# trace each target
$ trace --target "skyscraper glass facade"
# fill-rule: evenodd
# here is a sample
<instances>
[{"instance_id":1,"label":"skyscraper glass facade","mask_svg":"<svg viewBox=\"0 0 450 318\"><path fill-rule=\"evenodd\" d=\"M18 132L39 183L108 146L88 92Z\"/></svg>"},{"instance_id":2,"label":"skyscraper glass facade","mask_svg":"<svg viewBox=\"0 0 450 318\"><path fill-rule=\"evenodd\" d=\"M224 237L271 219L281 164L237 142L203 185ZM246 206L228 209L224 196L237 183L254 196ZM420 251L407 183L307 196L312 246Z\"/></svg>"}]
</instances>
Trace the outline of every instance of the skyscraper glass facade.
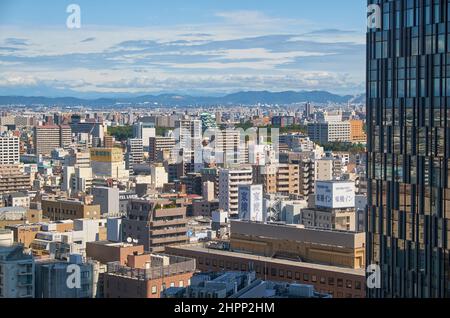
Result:
<instances>
[{"instance_id":1,"label":"skyscraper glass facade","mask_svg":"<svg viewBox=\"0 0 450 318\"><path fill-rule=\"evenodd\" d=\"M450 182L449 178L450 154L450 0L369 0L368 5L378 5L371 12L377 23L367 33L367 109L368 141L368 200L367 223L367 264L379 264L381 271L381 288L367 289L370 297L450 297L449 265L450 227Z\"/></svg>"}]
</instances>

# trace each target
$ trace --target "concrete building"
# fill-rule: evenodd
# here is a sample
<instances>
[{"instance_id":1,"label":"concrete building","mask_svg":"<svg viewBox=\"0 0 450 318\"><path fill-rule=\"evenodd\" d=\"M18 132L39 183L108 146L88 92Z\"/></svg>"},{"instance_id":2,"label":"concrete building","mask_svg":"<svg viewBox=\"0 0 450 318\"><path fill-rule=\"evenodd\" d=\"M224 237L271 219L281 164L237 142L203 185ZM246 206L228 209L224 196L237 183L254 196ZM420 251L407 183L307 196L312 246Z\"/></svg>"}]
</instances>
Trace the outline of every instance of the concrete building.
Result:
<instances>
[{"instance_id":1,"label":"concrete building","mask_svg":"<svg viewBox=\"0 0 450 318\"><path fill-rule=\"evenodd\" d=\"M211 217L212 213L215 211L219 209L219 201L217 200L209 200L211 201L205 200L194 200L192 203L192 216L196 217L200 216L207 217Z\"/></svg>"},{"instance_id":2,"label":"concrete building","mask_svg":"<svg viewBox=\"0 0 450 318\"><path fill-rule=\"evenodd\" d=\"M103 264L107 264L112 262L116 262L124 266L128 266L128 255L140 254L144 253L144 245L135 245L121 242L117 243L106 241L97 241L95 242L90 242L86 244L86 253L87 257L98 261Z\"/></svg>"},{"instance_id":3,"label":"concrete building","mask_svg":"<svg viewBox=\"0 0 450 318\"><path fill-rule=\"evenodd\" d=\"M367 137L365 132L364 131L364 121L360 120L350 120L350 135L350 139L352 143L361 143L365 144L367 141Z\"/></svg>"},{"instance_id":4,"label":"concrete building","mask_svg":"<svg viewBox=\"0 0 450 318\"><path fill-rule=\"evenodd\" d=\"M241 169L226 169L220 170L219 175L219 205L220 209L228 212L232 215L237 215L239 212L238 191L240 185L251 185L253 182L253 173L251 168L245 168Z\"/></svg>"},{"instance_id":5,"label":"concrete building","mask_svg":"<svg viewBox=\"0 0 450 318\"><path fill-rule=\"evenodd\" d=\"M20 163L20 141L19 137L14 136L5 134L4 136L0 135L0 165L14 165Z\"/></svg>"},{"instance_id":6,"label":"concrete building","mask_svg":"<svg viewBox=\"0 0 450 318\"><path fill-rule=\"evenodd\" d=\"M129 175L129 171L125 169L125 165L123 153L121 149L117 148L91 148L90 152L91 160L91 164L94 177L103 178L107 179L110 178L116 179L122 181L128 181Z\"/></svg>"},{"instance_id":7,"label":"concrete building","mask_svg":"<svg viewBox=\"0 0 450 318\"><path fill-rule=\"evenodd\" d=\"M2 240L0 243L0 298L13 298L17 299L30 298L34 298L34 261L32 255L24 253L24 247L21 245L10 244L10 240ZM0 230L0 237L5 232L5 230Z\"/></svg>"},{"instance_id":8,"label":"concrete building","mask_svg":"<svg viewBox=\"0 0 450 318\"><path fill-rule=\"evenodd\" d=\"M94 272L93 264L89 262L84 262L81 255L70 255L69 261L64 261L52 259L48 260L45 259L36 261L35 298L63 298L67 299L72 298L93 298L94 294L94 288L93 284ZM76 285L72 286L67 282L71 282L69 275L73 273L71 266L75 266L79 271L80 284L79 289Z\"/></svg>"},{"instance_id":9,"label":"concrete building","mask_svg":"<svg viewBox=\"0 0 450 318\"><path fill-rule=\"evenodd\" d=\"M87 219L99 219L101 216L100 205L89 205L84 203L80 201L59 199L60 200L42 200L42 207L43 215L53 221L64 220Z\"/></svg>"},{"instance_id":10,"label":"concrete building","mask_svg":"<svg viewBox=\"0 0 450 318\"><path fill-rule=\"evenodd\" d=\"M262 184L264 187L264 193L276 193L288 195L299 195L299 187L300 169L299 165L291 164L271 164L273 165L259 166L253 166L253 182L257 184Z\"/></svg>"},{"instance_id":11,"label":"concrete building","mask_svg":"<svg viewBox=\"0 0 450 318\"><path fill-rule=\"evenodd\" d=\"M71 166L81 168L90 168L90 152L86 151L76 151L69 154L69 155L64 158L64 166Z\"/></svg>"},{"instance_id":12,"label":"concrete building","mask_svg":"<svg viewBox=\"0 0 450 318\"><path fill-rule=\"evenodd\" d=\"M92 188L93 178L92 167L68 166L63 166L63 180L61 184L61 190L67 192L69 195L79 193L86 193Z\"/></svg>"},{"instance_id":13,"label":"concrete building","mask_svg":"<svg viewBox=\"0 0 450 318\"><path fill-rule=\"evenodd\" d=\"M156 130L155 125L154 123L144 122L137 122L133 127L133 138L141 139L143 144L144 150L145 148L148 152L150 138L155 137L156 135Z\"/></svg>"},{"instance_id":14,"label":"concrete building","mask_svg":"<svg viewBox=\"0 0 450 318\"><path fill-rule=\"evenodd\" d=\"M119 196L120 192L118 188L100 187L94 187L92 190L93 200L93 204L100 206L101 215L111 217L120 215L120 203Z\"/></svg>"},{"instance_id":15,"label":"concrete building","mask_svg":"<svg viewBox=\"0 0 450 318\"><path fill-rule=\"evenodd\" d=\"M259 222L263 222L266 216L263 210L263 185L240 185L238 189L239 210L239 219L247 221Z\"/></svg>"},{"instance_id":16,"label":"concrete building","mask_svg":"<svg viewBox=\"0 0 450 318\"><path fill-rule=\"evenodd\" d=\"M338 159L330 158L325 158L323 159L315 160L315 181L339 180L342 176L342 161Z\"/></svg>"},{"instance_id":17,"label":"concrete building","mask_svg":"<svg viewBox=\"0 0 450 318\"><path fill-rule=\"evenodd\" d=\"M228 167L231 165L242 164L246 164L248 157L248 149L246 149L245 140L242 138L240 130L230 129L221 130L217 128L213 131L215 132L213 144L213 150L215 154L215 163L221 166Z\"/></svg>"},{"instance_id":18,"label":"concrete building","mask_svg":"<svg viewBox=\"0 0 450 318\"><path fill-rule=\"evenodd\" d=\"M13 231L8 229L0 229L0 247L9 246L11 246L14 242L14 238Z\"/></svg>"},{"instance_id":19,"label":"concrete building","mask_svg":"<svg viewBox=\"0 0 450 318\"><path fill-rule=\"evenodd\" d=\"M7 207L18 207L29 208L30 206L30 197L28 194L21 192L13 192L15 193L6 194L3 196L4 200L4 206Z\"/></svg>"},{"instance_id":20,"label":"concrete building","mask_svg":"<svg viewBox=\"0 0 450 318\"><path fill-rule=\"evenodd\" d=\"M314 123L308 124L308 135L312 141L322 144L333 142L351 142L351 126L350 122L326 122L324 123L320 122L318 123Z\"/></svg>"},{"instance_id":21,"label":"concrete building","mask_svg":"<svg viewBox=\"0 0 450 318\"><path fill-rule=\"evenodd\" d=\"M58 148L64 148L68 146L72 143L72 131L70 126L60 125L48 125L44 126L36 126L34 129L34 140L35 154L50 155L53 149Z\"/></svg>"},{"instance_id":22,"label":"concrete building","mask_svg":"<svg viewBox=\"0 0 450 318\"><path fill-rule=\"evenodd\" d=\"M175 122L175 131L176 135L175 137L177 145L176 150L178 151L182 151L182 158L185 165L185 172L195 172L200 170L203 166L203 161L201 157L202 127L202 122L199 120L193 120L189 119L187 120L179 120Z\"/></svg>"},{"instance_id":23,"label":"concrete building","mask_svg":"<svg viewBox=\"0 0 450 318\"><path fill-rule=\"evenodd\" d=\"M166 183L167 184L169 182L168 178L168 174L165 168L162 164L152 164L150 167L150 172L152 184L153 185L155 189L162 189Z\"/></svg>"},{"instance_id":24,"label":"concrete building","mask_svg":"<svg viewBox=\"0 0 450 318\"><path fill-rule=\"evenodd\" d=\"M331 295L324 292L317 292L313 285L281 283L263 280L256 277L256 272L252 271L248 272L242 272L202 273L194 275L191 279L191 285L185 288L175 287L170 288L164 291L162 298L192 298L243 299L260 299L289 298L293 299L310 298L331 298Z\"/></svg>"},{"instance_id":25,"label":"concrete building","mask_svg":"<svg viewBox=\"0 0 450 318\"><path fill-rule=\"evenodd\" d=\"M299 195L308 198L315 190L315 179L316 175L315 166L315 160L311 156L311 152L302 153L288 152L287 163L297 165L299 166Z\"/></svg>"},{"instance_id":26,"label":"concrete building","mask_svg":"<svg viewBox=\"0 0 450 318\"><path fill-rule=\"evenodd\" d=\"M246 252L263 256L283 258L332 266L336 266L359 269L365 267L365 234L362 233L326 230L314 228L306 228L300 225L288 225L273 223L264 224L260 223L239 221L231 220L231 234L230 241L232 250Z\"/></svg>"},{"instance_id":27,"label":"concrete building","mask_svg":"<svg viewBox=\"0 0 450 318\"><path fill-rule=\"evenodd\" d=\"M23 173L23 167L20 165L0 165L0 193L5 193L26 191L31 189L31 179L30 174Z\"/></svg>"},{"instance_id":28,"label":"concrete building","mask_svg":"<svg viewBox=\"0 0 450 318\"><path fill-rule=\"evenodd\" d=\"M140 244L144 245L145 250L153 253L158 252L164 252L166 246L173 244L183 244L187 242L187 231L186 208L181 204L175 201L165 200L154 200L150 201L144 200L131 200L126 217L123 221L123 230L124 240L127 241L128 239L135 240Z\"/></svg>"},{"instance_id":29,"label":"concrete building","mask_svg":"<svg viewBox=\"0 0 450 318\"><path fill-rule=\"evenodd\" d=\"M195 260L183 257L167 255L141 254L143 255L129 255L129 263L134 267L124 266L119 263L109 263L107 272L104 275L104 284L105 288L104 292L105 298L161 298L161 293L168 288L173 287L182 287L189 286L191 277L195 273L196 267Z\"/></svg>"},{"instance_id":30,"label":"concrete building","mask_svg":"<svg viewBox=\"0 0 450 318\"><path fill-rule=\"evenodd\" d=\"M175 139L172 137L163 137L158 136L149 138L149 158L150 162L162 162L166 159L171 159L172 152L175 146Z\"/></svg>"}]
</instances>

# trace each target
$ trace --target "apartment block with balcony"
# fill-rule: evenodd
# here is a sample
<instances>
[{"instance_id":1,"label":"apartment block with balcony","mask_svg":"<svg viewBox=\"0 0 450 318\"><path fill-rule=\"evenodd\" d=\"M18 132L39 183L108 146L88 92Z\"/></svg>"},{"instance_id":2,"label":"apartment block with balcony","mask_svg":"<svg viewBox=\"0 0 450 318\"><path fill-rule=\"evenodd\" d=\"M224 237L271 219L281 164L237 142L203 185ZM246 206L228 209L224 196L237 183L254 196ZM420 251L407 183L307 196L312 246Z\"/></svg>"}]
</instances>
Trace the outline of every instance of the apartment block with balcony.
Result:
<instances>
[{"instance_id":1,"label":"apartment block with balcony","mask_svg":"<svg viewBox=\"0 0 450 318\"><path fill-rule=\"evenodd\" d=\"M30 175L23 172L23 168L19 165L6 165L0 164L0 193L18 192L31 189L31 180Z\"/></svg>"},{"instance_id":2,"label":"apartment block with balcony","mask_svg":"<svg viewBox=\"0 0 450 318\"><path fill-rule=\"evenodd\" d=\"M32 256L24 252L24 248L22 245L10 244L3 245L0 245L0 298L34 298L34 261Z\"/></svg>"},{"instance_id":3,"label":"apartment block with balcony","mask_svg":"<svg viewBox=\"0 0 450 318\"><path fill-rule=\"evenodd\" d=\"M43 215L53 221L64 220L87 219L99 219L101 216L101 210L100 205L90 205L80 201L72 200L42 200L42 207Z\"/></svg>"}]
</instances>

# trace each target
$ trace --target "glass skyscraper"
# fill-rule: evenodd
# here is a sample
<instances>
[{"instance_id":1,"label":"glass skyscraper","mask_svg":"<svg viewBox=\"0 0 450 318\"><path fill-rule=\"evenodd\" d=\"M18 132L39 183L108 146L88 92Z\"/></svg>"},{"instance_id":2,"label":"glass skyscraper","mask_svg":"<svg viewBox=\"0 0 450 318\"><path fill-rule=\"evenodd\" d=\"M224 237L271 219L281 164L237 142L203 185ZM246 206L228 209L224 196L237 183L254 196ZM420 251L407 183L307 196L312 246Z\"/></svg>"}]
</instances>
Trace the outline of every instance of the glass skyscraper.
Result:
<instances>
[{"instance_id":1,"label":"glass skyscraper","mask_svg":"<svg viewBox=\"0 0 450 318\"><path fill-rule=\"evenodd\" d=\"M367 264L378 264L381 270L381 288L368 289L368 297L450 297L449 265L450 227L450 182L449 178L450 154L450 0L368 0L371 16L367 37L367 110L368 140L368 200L367 223Z\"/></svg>"}]
</instances>

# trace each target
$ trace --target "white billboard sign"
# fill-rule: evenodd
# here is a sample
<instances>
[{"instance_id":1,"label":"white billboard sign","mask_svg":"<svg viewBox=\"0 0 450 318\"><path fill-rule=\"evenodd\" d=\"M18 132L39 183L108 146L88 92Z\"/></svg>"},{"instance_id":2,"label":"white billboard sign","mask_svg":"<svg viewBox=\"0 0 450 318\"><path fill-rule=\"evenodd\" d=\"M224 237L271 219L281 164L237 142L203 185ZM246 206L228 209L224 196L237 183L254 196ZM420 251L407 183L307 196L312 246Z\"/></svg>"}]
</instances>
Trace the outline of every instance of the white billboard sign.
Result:
<instances>
[{"instance_id":1,"label":"white billboard sign","mask_svg":"<svg viewBox=\"0 0 450 318\"><path fill-rule=\"evenodd\" d=\"M355 186L353 182L327 181L317 181L316 190L316 206L324 208L355 208Z\"/></svg>"}]
</instances>

